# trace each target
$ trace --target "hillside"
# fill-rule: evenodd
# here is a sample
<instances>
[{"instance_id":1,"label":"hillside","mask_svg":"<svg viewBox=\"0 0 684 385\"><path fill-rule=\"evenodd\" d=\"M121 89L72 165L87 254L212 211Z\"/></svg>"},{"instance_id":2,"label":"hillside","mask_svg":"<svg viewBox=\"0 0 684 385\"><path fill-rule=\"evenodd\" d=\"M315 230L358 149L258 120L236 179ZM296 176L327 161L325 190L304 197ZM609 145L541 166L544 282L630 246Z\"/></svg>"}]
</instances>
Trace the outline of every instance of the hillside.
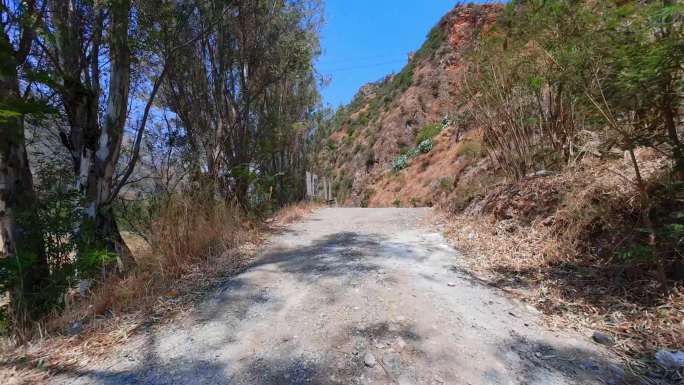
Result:
<instances>
[{"instance_id":1,"label":"hillside","mask_svg":"<svg viewBox=\"0 0 684 385\"><path fill-rule=\"evenodd\" d=\"M478 135L471 125L450 119L459 100L463 68L463 55L482 31L492 24L501 7L497 5L469 5L456 7L433 28L422 47L411 56L408 64L397 74L390 75L380 81L362 87L351 103L338 111L333 120L332 132L316 159L319 173L333 178L338 203L355 206L384 207L395 205L431 205L444 200L457 182L454 178L470 166L478 164L481 152ZM398 157L416 147L416 138L431 131L440 133L435 136L432 151L416 156L404 171L392 173L392 164Z\"/></svg>"},{"instance_id":2,"label":"hillside","mask_svg":"<svg viewBox=\"0 0 684 385\"><path fill-rule=\"evenodd\" d=\"M315 172L332 179L337 205L369 207L435 206L452 242L465 252L472 272L532 304L545 313L554 325L606 332L617 341L613 349L629 357L645 359L644 368L653 362L654 353L665 348L676 349L684 344L682 309L684 302L684 191L681 180L684 172L682 83L675 80L682 77L681 22L655 36L652 27L668 19L662 15L681 15L682 8L649 1L645 4L557 1L541 6L459 5L442 18L401 72L362 87L351 103L335 112L315 155Z\"/></svg>"}]
</instances>

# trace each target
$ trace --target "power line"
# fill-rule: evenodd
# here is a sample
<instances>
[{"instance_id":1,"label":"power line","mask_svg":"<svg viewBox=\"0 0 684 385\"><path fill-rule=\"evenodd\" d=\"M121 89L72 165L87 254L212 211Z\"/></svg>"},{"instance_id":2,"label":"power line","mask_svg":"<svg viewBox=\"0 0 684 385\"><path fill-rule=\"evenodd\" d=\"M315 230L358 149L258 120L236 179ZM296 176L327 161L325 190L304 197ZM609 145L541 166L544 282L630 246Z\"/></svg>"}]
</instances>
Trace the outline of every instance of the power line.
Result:
<instances>
[{"instance_id":1,"label":"power line","mask_svg":"<svg viewBox=\"0 0 684 385\"><path fill-rule=\"evenodd\" d=\"M327 70L323 69L320 69L321 72L329 73L330 72L342 72L355 70L362 69L377 67L392 64L405 63L408 59L402 59L398 60L382 62L356 66L348 67L335 68Z\"/></svg>"},{"instance_id":2,"label":"power line","mask_svg":"<svg viewBox=\"0 0 684 385\"><path fill-rule=\"evenodd\" d=\"M407 52L389 53L377 53L373 55L359 56L352 57L346 58L338 58L334 60L329 59L324 56L319 57L318 61L327 65L332 64L346 64L352 62L362 61L366 61L378 59L395 58L407 58L412 51Z\"/></svg>"}]
</instances>

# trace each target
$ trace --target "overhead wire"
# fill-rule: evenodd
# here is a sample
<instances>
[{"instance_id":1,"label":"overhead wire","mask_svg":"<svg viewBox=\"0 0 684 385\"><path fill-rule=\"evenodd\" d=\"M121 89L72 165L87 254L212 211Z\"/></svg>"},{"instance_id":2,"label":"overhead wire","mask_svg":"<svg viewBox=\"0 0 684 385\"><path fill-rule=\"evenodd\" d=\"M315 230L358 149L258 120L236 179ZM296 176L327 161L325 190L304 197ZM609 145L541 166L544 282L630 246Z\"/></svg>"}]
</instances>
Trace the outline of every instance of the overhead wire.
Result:
<instances>
[{"instance_id":1,"label":"overhead wire","mask_svg":"<svg viewBox=\"0 0 684 385\"><path fill-rule=\"evenodd\" d=\"M319 71L326 73L337 72L342 72L370 68L393 64L405 63L408 59L400 59L402 60L397 60L366 64L362 65L346 67L342 67L327 69L319 67Z\"/></svg>"}]
</instances>

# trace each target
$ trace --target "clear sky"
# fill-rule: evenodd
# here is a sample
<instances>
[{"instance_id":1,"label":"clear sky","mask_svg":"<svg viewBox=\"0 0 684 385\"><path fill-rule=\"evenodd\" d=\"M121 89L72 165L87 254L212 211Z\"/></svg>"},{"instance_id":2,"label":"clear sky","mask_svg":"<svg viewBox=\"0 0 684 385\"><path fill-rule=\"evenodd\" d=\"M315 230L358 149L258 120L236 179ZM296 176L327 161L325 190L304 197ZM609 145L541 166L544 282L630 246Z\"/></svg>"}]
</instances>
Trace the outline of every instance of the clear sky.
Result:
<instances>
[{"instance_id":1,"label":"clear sky","mask_svg":"<svg viewBox=\"0 0 684 385\"><path fill-rule=\"evenodd\" d=\"M321 32L322 55L317 63L317 70L332 81L321 90L324 104L335 107L348 103L361 86L369 82L378 80L392 72L398 72L406 64L409 52L417 50L421 45L430 29L450 10L455 6L458 0L325 0L325 24Z\"/></svg>"}]
</instances>

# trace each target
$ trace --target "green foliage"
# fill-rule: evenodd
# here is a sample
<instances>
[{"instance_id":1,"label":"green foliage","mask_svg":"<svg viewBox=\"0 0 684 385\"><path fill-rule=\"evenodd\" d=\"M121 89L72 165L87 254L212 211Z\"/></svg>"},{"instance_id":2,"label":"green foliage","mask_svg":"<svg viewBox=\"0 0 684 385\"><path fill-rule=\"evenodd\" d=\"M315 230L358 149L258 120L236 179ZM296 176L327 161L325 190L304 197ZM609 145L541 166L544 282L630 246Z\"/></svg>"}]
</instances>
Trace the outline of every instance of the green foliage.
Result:
<instances>
[{"instance_id":1,"label":"green foliage","mask_svg":"<svg viewBox=\"0 0 684 385\"><path fill-rule=\"evenodd\" d=\"M432 138L428 138L421 142L418 146L411 148L405 145L400 148L400 155L393 162L393 171L397 172L405 168L409 165L411 159L421 154L422 153L426 153L432 150L433 146Z\"/></svg>"},{"instance_id":2,"label":"green foliage","mask_svg":"<svg viewBox=\"0 0 684 385\"><path fill-rule=\"evenodd\" d=\"M87 277L96 276L97 273L103 271L106 267L111 266L117 262L117 254L104 248L86 248L81 251L76 264L79 272L81 272Z\"/></svg>"},{"instance_id":3,"label":"green foliage","mask_svg":"<svg viewBox=\"0 0 684 385\"><path fill-rule=\"evenodd\" d=\"M61 304L62 295L68 290L76 279L87 277L88 272L78 269L82 256L76 253L83 244L80 226L82 219L82 211L80 207L80 195L70 183L69 173L56 167L51 163L43 164L39 162L37 174L40 188L34 206L22 208L15 213L18 226L22 231L22 242L18 245L16 257L9 259L0 259L0 292L9 291L28 281L36 282L42 289L38 292L24 294L31 297L21 300L31 304L31 314L36 317L41 317ZM49 274L39 278L36 272L49 267ZM44 255L37 255L35 250L40 250Z\"/></svg>"},{"instance_id":4,"label":"green foliage","mask_svg":"<svg viewBox=\"0 0 684 385\"><path fill-rule=\"evenodd\" d=\"M409 157L406 155L401 155L394 160L392 168L394 172L397 172L407 167L409 163Z\"/></svg>"},{"instance_id":5,"label":"green foliage","mask_svg":"<svg viewBox=\"0 0 684 385\"><path fill-rule=\"evenodd\" d=\"M649 262L653 261L654 257L652 250L649 246L642 244L637 244L627 249L621 250L616 253L620 260L624 262Z\"/></svg>"},{"instance_id":6,"label":"green foliage","mask_svg":"<svg viewBox=\"0 0 684 385\"><path fill-rule=\"evenodd\" d=\"M444 43L447 37L446 33L439 24L432 28L428 35L426 40L421 47L415 54L414 60L432 59L435 55L439 49Z\"/></svg>"},{"instance_id":7,"label":"green foliage","mask_svg":"<svg viewBox=\"0 0 684 385\"><path fill-rule=\"evenodd\" d=\"M399 208L397 207L401 207L401 200L399 198L395 198L395 199L392 204L394 205L392 206Z\"/></svg>"},{"instance_id":8,"label":"green foliage","mask_svg":"<svg viewBox=\"0 0 684 385\"><path fill-rule=\"evenodd\" d=\"M414 147L415 148L411 148L406 151L405 154L409 159L416 157L420 152L419 152L418 148Z\"/></svg>"},{"instance_id":9,"label":"green foliage","mask_svg":"<svg viewBox=\"0 0 684 385\"><path fill-rule=\"evenodd\" d=\"M440 133L442 129L442 125L438 123L433 123L431 124L427 124L421 128L416 137L416 144L419 144L427 139L431 139L435 136Z\"/></svg>"},{"instance_id":10,"label":"green foliage","mask_svg":"<svg viewBox=\"0 0 684 385\"><path fill-rule=\"evenodd\" d=\"M562 167L574 152L579 132L597 133L608 147L616 145L625 150L637 146L658 146L666 141L670 145L661 149L671 152L676 164L684 168L684 149L674 130L673 106L681 104L684 84L680 79L684 57L682 18L684 7L680 2L580 2L569 0L540 1L534 0L508 5L492 30L470 54L471 72L463 102L471 102L471 118L483 127L485 147L501 168L514 178L519 178L534 170Z\"/></svg>"},{"instance_id":11,"label":"green foliage","mask_svg":"<svg viewBox=\"0 0 684 385\"><path fill-rule=\"evenodd\" d=\"M370 121L369 116L366 114L364 114L359 117L359 118L355 123L355 125L363 128L367 127Z\"/></svg>"},{"instance_id":12,"label":"green foliage","mask_svg":"<svg viewBox=\"0 0 684 385\"><path fill-rule=\"evenodd\" d=\"M430 138L423 140L418 146L418 150L422 153L427 153L431 151L433 147L433 142L431 138Z\"/></svg>"},{"instance_id":13,"label":"green foliage","mask_svg":"<svg viewBox=\"0 0 684 385\"><path fill-rule=\"evenodd\" d=\"M684 211L676 211L672 217L673 218L662 224L658 236L664 241L663 243L668 249L672 250L676 253L681 253L681 249L684 248ZM664 201L674 201L671 196L666 194L664 197L659 197Z\"/></svg>"}]
</instances>

